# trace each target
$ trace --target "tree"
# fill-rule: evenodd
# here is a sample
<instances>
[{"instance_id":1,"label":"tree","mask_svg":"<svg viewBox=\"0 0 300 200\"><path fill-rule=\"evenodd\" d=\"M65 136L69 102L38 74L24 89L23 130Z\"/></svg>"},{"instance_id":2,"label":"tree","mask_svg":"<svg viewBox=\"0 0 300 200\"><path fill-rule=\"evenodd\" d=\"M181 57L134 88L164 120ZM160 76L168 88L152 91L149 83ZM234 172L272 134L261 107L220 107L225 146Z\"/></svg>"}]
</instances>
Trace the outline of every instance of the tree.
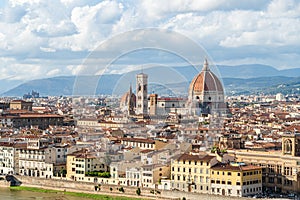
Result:
<instances>
[{"instance_id":1,"label":"tree","mask_svg":"<svg viewBox=\"0 0 300 200\"><path fill-rule=\"evenodd\" d=\"M141 191L139 187L136 191L136 193L139 197L141 195Z\"/></svg>"}]
</instances>

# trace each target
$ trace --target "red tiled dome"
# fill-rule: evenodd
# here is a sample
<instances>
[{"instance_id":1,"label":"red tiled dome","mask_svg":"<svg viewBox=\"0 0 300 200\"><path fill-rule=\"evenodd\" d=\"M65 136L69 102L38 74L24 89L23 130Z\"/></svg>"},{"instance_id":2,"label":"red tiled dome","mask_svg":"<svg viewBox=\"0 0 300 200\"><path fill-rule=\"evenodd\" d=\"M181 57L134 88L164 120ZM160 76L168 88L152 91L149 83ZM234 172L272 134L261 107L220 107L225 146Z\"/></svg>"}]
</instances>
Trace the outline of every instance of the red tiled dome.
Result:
<instances>
[{"instance_id":1,"label":"red tiled dome","mask_svg":"<svg viewBox=\"0 0 300 200\"><path fill-rule=\"evenodd\" d=\"M202 71L196 76L195 77L192 81L189 88L190 91L196 93L194 92L199 93L207 91L214 91L223 92L223 87L220 81L217 76L213 73L212 73L208 67L208 64L206 59Z\"/></svg>"}]
</instances>

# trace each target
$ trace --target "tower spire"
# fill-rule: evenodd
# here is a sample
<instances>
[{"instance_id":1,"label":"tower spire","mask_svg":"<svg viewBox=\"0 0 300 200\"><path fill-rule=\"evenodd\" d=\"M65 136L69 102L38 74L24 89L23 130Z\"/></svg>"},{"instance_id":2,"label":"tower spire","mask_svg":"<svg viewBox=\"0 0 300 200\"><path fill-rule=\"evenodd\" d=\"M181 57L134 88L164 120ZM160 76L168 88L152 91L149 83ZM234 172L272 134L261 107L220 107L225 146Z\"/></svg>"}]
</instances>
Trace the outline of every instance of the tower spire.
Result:
<instances>
[{"instance_id":1,"label":"tower spire","mask_svg":"<svg viewBox=\"0 0 300 200\"><path fill-rule=\"evenodd\" d=\"M132 94L132 83L130 81L130 84L129 93Z\"/></svg>"},{"instance_id":2,"label":"tower spire","mask_svg":"<svg viewBox=\"0 0 300 200\"><path fill-rule=\"evenodd\" d=\"M208 71L209 70L209 66L207 58L205 58L202 71Z\"/></svg>"}]
</instances>

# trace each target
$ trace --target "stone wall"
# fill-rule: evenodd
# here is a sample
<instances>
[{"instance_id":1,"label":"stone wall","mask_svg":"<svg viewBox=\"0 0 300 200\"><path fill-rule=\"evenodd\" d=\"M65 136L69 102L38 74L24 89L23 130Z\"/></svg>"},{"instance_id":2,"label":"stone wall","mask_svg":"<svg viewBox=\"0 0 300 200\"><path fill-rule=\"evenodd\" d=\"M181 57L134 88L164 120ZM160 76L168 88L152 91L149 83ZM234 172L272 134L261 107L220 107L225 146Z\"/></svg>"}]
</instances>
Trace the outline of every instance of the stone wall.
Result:
<instances>
[{"instance_id":1,"label":"stone wall","mask_svg":"<svg viewBox=\"0 0 300 200\"><path fill-rule=\"evenodd\" d=\"M64 191L79 192L117 196L140 197L136 194L137 188L133 187L128 187L112 185L104 184L100 185L92 183L79 182L62 180L45 179L33 177L15 176L22 184L22 186L35 187L43 188L48 189L52 189ZM145 188L141 188L141 197L149 198L166 199L181 200L184 196L188 200L197 200L201 199L218 200L228 200L237 199L241 200L246 198L236 197L229 197L203 194L187 192L177 191L160 190L156 190ZM119 191L120 187L124 189L124 193ZM99 186L99 190L95 190L95 186Z\"/></svg>"},{"instance_id":2,"label":"stone wall","mask_svg":"<svg viewBox=\"0 0 300 200\"><path fill-rule=\"evenodd\" d=\"M237 199L241 200L246 198L236 197L225 196L215 195L203 194L188 192L164 190L164 191L161 192L161 196L165 197L163 198L168 198L177 197L177 199L182 199L184 198L188 200L197 200L201 199L216 200L228 200Z\"/></svg>"},{"instance_id":3,"label":"stone wall","mask_svg":"<svg viewBox=\"0 0 300 200\"><path fill-rule=\"evenodd\" d=\"M0 187L10 187L10 182L4 180L2 181L1 179L0 183Z\"/></svg>"},{"instance_id":4,"label":"stone wall","mask_svg":"<svg viewBox=\"0 0 300 200\"><path fill-rule=\"evenodd\" d=\"M82 182L69 181L65 180L60 180L46 179L34 177L18 176L14 177L21 182L21 186L36 187L40 188L60 190L62 191L83 192L97 194L114 195L119 196L123 196L140 197L136 194L137 188L133 187L128 187L112 185L104 184L98 184ZM154 190L146 188L141 188L141 196L146 197L154 198L158 197L162 200L160 192L154 192ZM124 188L124 193L118 190L121 188ZM170 199L175 199L173 198L167 198Z\"/></svg>"}]
</instances>

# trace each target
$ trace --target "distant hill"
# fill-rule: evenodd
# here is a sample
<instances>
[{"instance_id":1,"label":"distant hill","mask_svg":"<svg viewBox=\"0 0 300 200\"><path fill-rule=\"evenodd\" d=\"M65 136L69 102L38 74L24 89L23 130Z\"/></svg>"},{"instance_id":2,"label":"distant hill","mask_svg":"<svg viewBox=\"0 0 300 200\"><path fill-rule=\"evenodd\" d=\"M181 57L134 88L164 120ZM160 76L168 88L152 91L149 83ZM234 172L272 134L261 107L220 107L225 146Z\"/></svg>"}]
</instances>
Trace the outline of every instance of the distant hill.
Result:
<instances>
[{"instance_id":1,"label":"distant hill","mask_svg":"<svg viewBox=\"0 0 300 200\"><path fill-rule=\"evenodd\" d=\"M13 88L14 88L19 85L25 82L25 81L16 80L6 79L1 79L0 82L0 94L1 94Z\"/></svg>"},{"instance_id":2,"label":"distant hill","mask_svg":"<svg viewBox=\"0 0 300 200\"><path fill-rule=\"evenodd\" d=\"M125 74L106 74L102 76L66 76L42 79L34 80L23 83L3 93L2 96L20 96L32 90L39 91L41 95L50 96L70 95L77 94L83 95L90 94L103 94L112 95L110 94L120 95L128 91L130 83L135 91L135 75L141 71L132 71ZM279 91L283 93L294 92L299 92L300 77L295 77L300 75L300 69L277 70L273 67L262 65L241 65L239 66L218 66L218 70L212 69L222 78L227 94L246 94L259 92L270 93L275 93ZM161 95L186 95L187 93L189 84L193 78L202 69L189 66L181 67L156 67L144 69L144 73L147 73L149 77L149 93L157 93Z\"/></svg>"},{"instance_id":3,"label":"distant hill","mask_svg":"<svg viewBox=\"0 0 300 200\"><path fill-rule=\"evenodd\" d=\"M223 65L218 65L217 68L212 68L213 71L218 75L223 78L244 78L242 79L249 78L268 77L277 76L296 77L300 76L300 68L289 69L283 70L278 70L272 66L256 64L250 64L246 65L229 66ZM194 77L195 73L196 73L201 70L202 66L200 67L195 68L191 66L183 66L181 67L174 67L174 68L185 76L189 78Z\"/></svg>"}]
</instances>

